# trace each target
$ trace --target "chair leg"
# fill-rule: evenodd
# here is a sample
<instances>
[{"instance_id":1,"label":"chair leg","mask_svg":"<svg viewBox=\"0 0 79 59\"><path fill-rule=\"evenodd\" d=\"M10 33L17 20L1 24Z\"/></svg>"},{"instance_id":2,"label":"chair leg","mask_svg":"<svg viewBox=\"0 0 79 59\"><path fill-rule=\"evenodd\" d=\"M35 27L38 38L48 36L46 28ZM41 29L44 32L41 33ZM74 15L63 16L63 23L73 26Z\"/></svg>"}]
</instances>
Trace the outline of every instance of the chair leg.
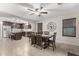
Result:
<instances>
[{"instance_id":1,"label":"chair leg","mask_svg":"<svg viewBox=\"0 0 79 59\"><path fill-rule=\"evenodd\" d=\"M54 48L53 46L53 50L54 52Z\"/></svg>"},{"instance_id":2,"label":"chair leg","mask_svg":"<svg viewBox=\"0 0 79 59\"><path fill-rule=\"evenodd\" d=\"M56 44L55 47L56 49Z\"/></svg>"},{"instance_id":3,"label":"chair leg","mask_svg":"<svg viewBox=\"0 0 79 59\"><path fill-rule=\"evenodd\" d=\"M30 43L30 39L29 37L29 41Z\"/></svg>"},{"instance_id":4,"label":"chair leg","mask_svg":"<svg viewBox=\"0 0 79 59\"><path fill-rule=\"evenodd\" d=\"M52 47L54 52L54 45Z\"/></svg>"},{"instance_id":5,"label":"chair leg","mask_svg":"<svg viewBox=\"0 0 79 59\"><path fill-rule=\"evenodd\" d=\"M42 46L41 49L42 51Z\"/></svg>"},{"instance_id":6,"label":"chair leg","mask_svg":"<svg viewBox=\"0 0 79 59\"><path fill-rule=\"evenodd\" d=\"M54 42L54 46L56 49L56 44Z\"/></svg>"},{"instance_id":7,"label":"chair leg","mask_svg":"<svg viewBox=\"0 0 79 59\"><path fill-rule=\"evenodd\" d=\"M55 49L55 44L53 42L52 46L54 52Z\"/></svg>"}]
</instances>

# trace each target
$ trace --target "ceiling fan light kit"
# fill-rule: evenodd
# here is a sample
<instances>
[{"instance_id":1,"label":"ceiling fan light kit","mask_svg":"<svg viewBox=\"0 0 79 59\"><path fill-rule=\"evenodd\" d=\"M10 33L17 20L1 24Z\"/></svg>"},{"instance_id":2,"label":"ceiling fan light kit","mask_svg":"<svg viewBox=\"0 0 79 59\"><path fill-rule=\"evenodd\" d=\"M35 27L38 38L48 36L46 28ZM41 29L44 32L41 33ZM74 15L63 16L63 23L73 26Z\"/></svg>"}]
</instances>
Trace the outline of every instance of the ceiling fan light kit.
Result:
<instances>
[{"instance_id":1,"label":"ceiling fan light kit","mask_svg":"<svg viewBox=\"0 0 79 59\"><path fill-rule=\"evenodd\" d=\"M39 13L45 14L49 13L47 12L41 12Z\"/></svg>"}]
</instances>

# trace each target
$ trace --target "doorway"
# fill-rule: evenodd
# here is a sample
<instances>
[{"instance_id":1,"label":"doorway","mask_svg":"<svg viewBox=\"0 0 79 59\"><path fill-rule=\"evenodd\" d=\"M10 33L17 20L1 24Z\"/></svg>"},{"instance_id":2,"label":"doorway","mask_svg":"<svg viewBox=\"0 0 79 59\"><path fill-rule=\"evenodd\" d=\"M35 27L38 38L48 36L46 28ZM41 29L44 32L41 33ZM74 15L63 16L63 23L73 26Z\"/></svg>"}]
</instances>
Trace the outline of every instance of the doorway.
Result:
<instances>
[{"instance_id":1,"label":"doorway","mask_svg":"<svg viewBox=\"0 0 79 59\"><path fill-rule=\"evenodd\" d=\"M42 27L43 23L38 23L37 26L37 30L38 34L42 34Z\"/></svg>"}]
</instances>

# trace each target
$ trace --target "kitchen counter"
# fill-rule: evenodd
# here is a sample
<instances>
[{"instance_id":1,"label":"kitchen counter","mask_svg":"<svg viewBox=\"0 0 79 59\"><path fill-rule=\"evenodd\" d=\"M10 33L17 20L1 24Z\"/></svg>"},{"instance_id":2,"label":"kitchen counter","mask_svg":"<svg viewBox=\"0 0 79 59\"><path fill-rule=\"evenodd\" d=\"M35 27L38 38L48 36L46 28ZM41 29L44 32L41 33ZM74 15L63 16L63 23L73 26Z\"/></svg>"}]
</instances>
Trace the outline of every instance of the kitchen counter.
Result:
<instances>
[{"instance_id":1,"label":"kitchen counter","mask_svg":"<svg viewBox=\"0 0 79 59\"><path fill-rule=\"evenodd\" d=\"M22 32L15 32L17 33L12 33L11 38L12 39L16 40L20 40L22 37Z\"/></svg>"}]
</instances>

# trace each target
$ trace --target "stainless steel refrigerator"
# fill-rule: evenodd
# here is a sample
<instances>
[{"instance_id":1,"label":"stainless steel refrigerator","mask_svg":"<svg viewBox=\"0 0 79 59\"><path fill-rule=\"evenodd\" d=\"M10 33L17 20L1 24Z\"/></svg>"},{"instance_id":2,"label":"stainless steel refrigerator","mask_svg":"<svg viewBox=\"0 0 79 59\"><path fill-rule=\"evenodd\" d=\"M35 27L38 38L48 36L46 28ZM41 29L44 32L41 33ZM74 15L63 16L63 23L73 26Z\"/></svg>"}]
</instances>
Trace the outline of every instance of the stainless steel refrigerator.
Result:
<instances>
[{"instance_id":1,"label":"stainless steel refrigerator","mask_svg":"<svg viewBox=\"0 0 79 59\"><path fill-rule=\"evenodd\" d=\"M11 33L11 26L3 26L3 38L9 38Z\"/></svg>"}]
</instances>

